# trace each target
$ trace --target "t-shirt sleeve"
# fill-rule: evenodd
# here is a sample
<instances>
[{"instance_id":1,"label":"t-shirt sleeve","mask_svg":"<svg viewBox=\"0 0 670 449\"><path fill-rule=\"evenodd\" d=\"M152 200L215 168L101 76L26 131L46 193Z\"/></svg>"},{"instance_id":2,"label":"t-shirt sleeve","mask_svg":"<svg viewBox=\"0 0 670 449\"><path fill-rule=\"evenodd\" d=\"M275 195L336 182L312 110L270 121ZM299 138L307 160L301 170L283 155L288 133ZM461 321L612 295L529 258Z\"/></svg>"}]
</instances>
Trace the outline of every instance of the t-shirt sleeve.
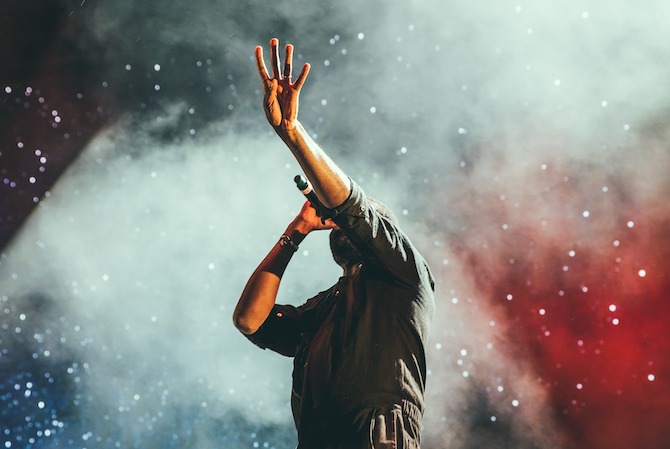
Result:
<instances>
[{"instance_id":1,"label":"t-shirt sleeve","mask_svg":"<svg viewBox=\"0 0 670 449\"><path fill-rule=\"evenodd\" d=\"M288 305L275 305L268 317L263 324L255 333L248 335L244 334L249 340L262 349L269 349L280 354L290 357L294 357L301 339L302 325L302 309Z\"/></svg>"},{"instance_id":2,"label":"t-shirt sleeve","mask_svg":"<svg viewBox=\"0 0 670 449\"><path fill-rule=\"evenodd\" d=\"M347 236L352 243L363 255L366 261L390 274L397 280L407 285L416 287L425 283L430 284L430 289L434 288L433 278L424 259L405 234L396 223L385 217L376 210L360 186L351 179L351 193L342 205L330 210L331 215L333 220Z\"/></svg>"}]
</instances>

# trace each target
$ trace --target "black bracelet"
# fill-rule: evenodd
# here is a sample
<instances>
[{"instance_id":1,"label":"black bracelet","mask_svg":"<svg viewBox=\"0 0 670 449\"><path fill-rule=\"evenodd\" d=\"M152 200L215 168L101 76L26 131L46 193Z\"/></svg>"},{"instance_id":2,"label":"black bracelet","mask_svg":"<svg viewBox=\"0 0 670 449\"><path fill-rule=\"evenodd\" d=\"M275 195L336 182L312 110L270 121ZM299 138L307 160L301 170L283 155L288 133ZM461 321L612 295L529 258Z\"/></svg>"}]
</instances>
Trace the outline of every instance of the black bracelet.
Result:
<instances>
[{"instance_id":1,"label":"black bracelet","mask_svg":"<svg viewBox=\"0 0 670 449\"><path fill-rule=\"evenodd\" d=\"M297 252L299 247L298 246L290 237L284 234L280 237L279 241L279 245L282 247L289 246L295 252Z\"/></svg>"}]
</instances>

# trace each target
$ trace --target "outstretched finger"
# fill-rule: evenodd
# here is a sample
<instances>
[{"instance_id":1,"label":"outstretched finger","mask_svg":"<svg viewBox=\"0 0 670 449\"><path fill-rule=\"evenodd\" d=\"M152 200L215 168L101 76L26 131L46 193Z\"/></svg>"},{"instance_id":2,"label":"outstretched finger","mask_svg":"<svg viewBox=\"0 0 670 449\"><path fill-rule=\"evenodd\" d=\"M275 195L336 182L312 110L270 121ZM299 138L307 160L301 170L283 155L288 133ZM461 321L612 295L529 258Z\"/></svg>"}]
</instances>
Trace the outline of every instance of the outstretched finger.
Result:
<instances>
[{"instance_id":1,"label":"outstretched finger","mask_svg":"<svg viewBox=\"0 0 670 449\"><path fill-rule=\"evenodd\" d=\"M294 88L298 91L299 91L304 83L307 76L309 72L311 67L309 63L305 63L302 69L300 74L294 84Z\"/></svg>"},{"instance_id":2,"label":"outstretched finger","mask_svg":"<svg viewBox=\"0 0 670 449\"><path fill-rule=\"evenodd\" d=\"M255 49L255 54L257 69L262 81L264 82L268 80L269 76L265 64L263 57L263 51L261 46L257 46Z\"/></svg>"},{"instance_id":3,"label":"outstretched finger","mask_svg":"<svg viewBox=\"0 0 670 449\"><path fill-rule=\"evenodd\" d=\"M283 77L286 79L290 80L292 74L292 70L293 46L290 44L286 44L285 64L284 62Z\"/></svg>"},{"instance_id":4,"label":"outstretched finger","mask_svg":"<svg viewBox=\"0 0 670 449\"><path fill-rule=\"evenodd\" d=\"M280 76L279 55L278 46L278 39L272 38L270 41L271 60L271 64L273 73L273 77L277 79L281 79Z\"/></svg>"}]
</instances>

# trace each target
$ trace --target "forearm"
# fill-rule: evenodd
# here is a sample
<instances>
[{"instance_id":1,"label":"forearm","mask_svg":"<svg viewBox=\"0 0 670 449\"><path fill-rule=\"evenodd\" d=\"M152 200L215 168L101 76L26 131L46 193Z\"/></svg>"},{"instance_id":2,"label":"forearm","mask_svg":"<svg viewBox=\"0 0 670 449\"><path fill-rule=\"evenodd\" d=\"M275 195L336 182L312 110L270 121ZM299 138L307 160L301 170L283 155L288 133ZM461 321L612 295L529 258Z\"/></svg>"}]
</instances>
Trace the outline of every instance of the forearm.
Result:
<instances>
[{"instance_id":1,"label":"forearm","mask_svg":"<svg viewBox=\"0 0 670 449\"><path fill-rule=\"evenodd\" d=\"M295 126L291 129L278 128L277 132L289 148L313 186L315 192L324 206L331 208L339 206L348 198L351 188L349 178L330 158L325 152L309 135L300 123L296 119Z\"/></svg>"},{"instance_id":2,"label":"forearm","mask_svg":"<svg viewBox=\"0 0 670 449\"><path fill-rule=\"evenodd\" d=\"M252 334L258 330L268 317L275 303L282 276L294 253L293 248L289 245L282 246L278 241L256 269L249 279L241 295L234 312L233 319L235 326L242 332L246 334ZM294 221L284 233L297 245L304 239L306 232Z\"/></svg>"}]
</instances>

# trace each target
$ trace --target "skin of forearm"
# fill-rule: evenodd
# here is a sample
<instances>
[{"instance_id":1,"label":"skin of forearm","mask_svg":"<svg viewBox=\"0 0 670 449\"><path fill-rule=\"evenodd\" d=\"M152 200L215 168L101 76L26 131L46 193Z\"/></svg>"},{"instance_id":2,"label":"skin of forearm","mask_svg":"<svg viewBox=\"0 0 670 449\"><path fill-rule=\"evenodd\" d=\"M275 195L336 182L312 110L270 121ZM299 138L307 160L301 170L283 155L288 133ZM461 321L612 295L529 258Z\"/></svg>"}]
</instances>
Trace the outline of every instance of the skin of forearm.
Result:
<instances>
[{"instance_id":1,"label":"skin of forearm","mask_svg":"<svg viewBox=\"0 0 670 449\"><path fill-rule=\"evenodd\" d=\"M296 120L292 129L277 128L277 132L289 148L310 181L319 199L326 208L333 208L339 206L347 199L350 193L350 182L347 176L330 158L325 152L311 137L300 123Z\"/></svg>"},{"instance_id":2,"label":"skin of forearm","mask_svg":"<svg viewBox=\"0 0 670 449\"><path fill-rule=\"evenodd\" d=\"M259 265L249 279L236 306L233 316L233 322L240 331L246 334L252 334L257 331L269 315L275 303L281 280L286 268L294 253L291 248L283 247L276 243L268 254ZM298 245L305 237L309 230L305 228L303 223L295 219L286 230L285 234L291 238Z\"/></svg>"}]
</instances>

